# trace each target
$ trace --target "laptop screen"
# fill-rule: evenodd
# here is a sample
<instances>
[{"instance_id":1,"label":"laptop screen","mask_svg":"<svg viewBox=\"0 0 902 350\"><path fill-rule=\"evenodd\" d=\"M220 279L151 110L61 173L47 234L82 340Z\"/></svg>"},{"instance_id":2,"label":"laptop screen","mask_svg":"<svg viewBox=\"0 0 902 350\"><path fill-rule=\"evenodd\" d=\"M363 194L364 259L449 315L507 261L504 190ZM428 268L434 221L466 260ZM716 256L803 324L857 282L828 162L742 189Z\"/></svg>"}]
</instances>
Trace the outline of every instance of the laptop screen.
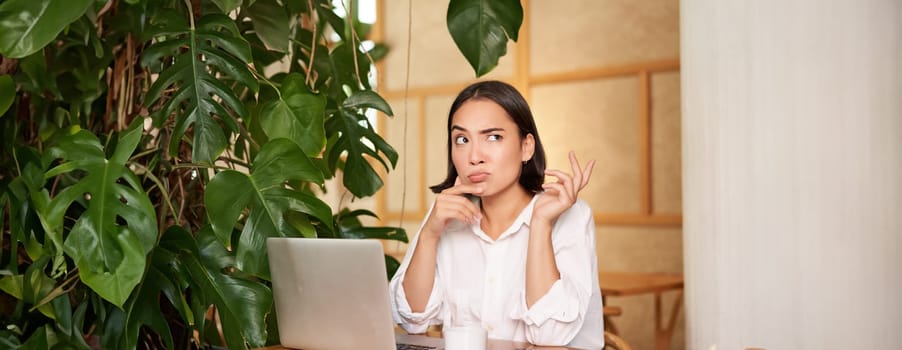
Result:
<instances>
[{"instance_id":1,"label":"laptop screen","mask_svg":"<svg viewBox=\"0 0 902 350\"><path fill-rule=\"evenodd\" d=\"M391 315L387 276L381 242L374 240L340 239L267 238L267 244L280 340L283 346L315 350L342 349L395 349L395 334ZM422 339L434 345L443 343L439 338Z\"/></svg>"}]
</instances>

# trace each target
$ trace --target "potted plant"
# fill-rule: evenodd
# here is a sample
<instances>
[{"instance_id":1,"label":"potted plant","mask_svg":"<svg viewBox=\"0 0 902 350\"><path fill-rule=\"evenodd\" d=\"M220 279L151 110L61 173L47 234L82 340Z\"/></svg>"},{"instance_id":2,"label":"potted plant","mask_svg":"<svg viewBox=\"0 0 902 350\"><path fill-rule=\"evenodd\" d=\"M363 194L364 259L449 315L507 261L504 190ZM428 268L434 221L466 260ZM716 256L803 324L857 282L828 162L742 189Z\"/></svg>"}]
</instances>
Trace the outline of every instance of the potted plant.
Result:
<instances>
[{"instance_id":1,"label":"potted plant","mask_svg":"<svg viewBox=\"0 0 902 350\"><path fill-rule=\"evenodd\" d=\"M231 348L258 347L278 342L264 241L277 236L408 240L402 228L364 226L359 219L373 212L330 207L319 198L328 180L341 178L341 186L357 198L373 195L383 185L377 168L392 169L400 156L377 132L364 112L373 109L392 116L392 110L370 83L372 64L388 52L384 44L362 45L370 27L356 19L352 1L336 11L331 1L237 0L5 0L0 2L0 204L0 323L0 348L191 348L215 343ZM449 28L454 4L477 11L464 11L465 22L498 15L473 1L451 1ZM271 73L266 69L279 61L286 67ZM387 268L397 268L397 261L386 256ZM504 55L495 48L488 55Z\"/></svg>"}]
</instances>

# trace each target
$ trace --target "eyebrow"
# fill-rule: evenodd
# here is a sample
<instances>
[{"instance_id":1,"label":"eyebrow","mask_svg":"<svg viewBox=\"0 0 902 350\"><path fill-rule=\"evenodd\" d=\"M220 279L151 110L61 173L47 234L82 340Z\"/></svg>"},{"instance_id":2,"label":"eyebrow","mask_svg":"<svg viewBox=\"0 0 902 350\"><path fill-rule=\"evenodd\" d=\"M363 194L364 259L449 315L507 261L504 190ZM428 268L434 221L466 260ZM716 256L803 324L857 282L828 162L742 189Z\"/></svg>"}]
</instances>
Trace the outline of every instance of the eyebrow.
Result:
<instances>
[{"instance_id":1,"label":"eyebrow","mask_svg":"<svg viewBox=\"0 0 902 350\"><path fill-rule=\"evenodd\" d=\"M487 134L495 132L503 132L507 131L503 128L495 127L494 128L490 128L484 129L479 131L480 134ZM451 130L457 130L465 132L469 131L468 130L460 126L456 125L452 125Z\"/></svg>"}]
</instances>

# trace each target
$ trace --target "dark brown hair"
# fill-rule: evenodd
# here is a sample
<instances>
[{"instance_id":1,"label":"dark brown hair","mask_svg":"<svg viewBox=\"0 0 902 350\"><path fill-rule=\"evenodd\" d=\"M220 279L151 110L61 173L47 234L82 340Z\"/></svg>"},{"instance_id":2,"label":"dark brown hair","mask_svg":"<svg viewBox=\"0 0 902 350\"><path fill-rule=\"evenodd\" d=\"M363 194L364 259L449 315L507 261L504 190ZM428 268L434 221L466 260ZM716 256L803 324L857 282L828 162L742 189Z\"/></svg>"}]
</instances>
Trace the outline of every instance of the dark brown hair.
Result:
<instances>
[{"instance_id":1,"label":"dark brown hair","mask_svg":"<svg viewBox=\"0 0 902 350\"><path fill-rule=\"evenodd\" d=\"M446 178L442 183L429 187L435 194L453 186L458 176L451 157L451 145L450 134L452 123L452 119L457 110L466 102L470 100L490 100L502 107L518 127L521 140L529 134L533 135L535 146L533 157L523 164L519 182L524 188L535 193L541 191L544 180L545 162L545 153L536 128L535 120L527 103L521 94L512 86L506 83L498 81L483 81L472 84L461 91L451 106L447 123L448 138L446 143L448 148L448 170Z\"/></svg>"}]
</instances>

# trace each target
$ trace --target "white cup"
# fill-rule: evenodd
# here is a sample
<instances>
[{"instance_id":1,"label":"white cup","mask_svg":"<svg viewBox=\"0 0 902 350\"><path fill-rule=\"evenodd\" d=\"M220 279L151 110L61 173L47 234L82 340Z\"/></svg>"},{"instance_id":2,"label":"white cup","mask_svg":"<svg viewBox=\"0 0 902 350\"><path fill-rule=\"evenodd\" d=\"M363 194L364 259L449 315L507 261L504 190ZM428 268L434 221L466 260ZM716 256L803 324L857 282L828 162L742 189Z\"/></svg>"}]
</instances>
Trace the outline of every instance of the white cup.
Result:
<instances>
[{"instance_id":1,"label":"white cup","mask_svg":"<svg viewBox=\"0 0 902 350\"><path fill-rule=\"evenodd\" d=\"M446 350L485 350L487 342L487 334L486 330L476 325L472 325L470 326L460 326L443 328L442 333L444 340Z\"/></svg>"}]
</instances>

